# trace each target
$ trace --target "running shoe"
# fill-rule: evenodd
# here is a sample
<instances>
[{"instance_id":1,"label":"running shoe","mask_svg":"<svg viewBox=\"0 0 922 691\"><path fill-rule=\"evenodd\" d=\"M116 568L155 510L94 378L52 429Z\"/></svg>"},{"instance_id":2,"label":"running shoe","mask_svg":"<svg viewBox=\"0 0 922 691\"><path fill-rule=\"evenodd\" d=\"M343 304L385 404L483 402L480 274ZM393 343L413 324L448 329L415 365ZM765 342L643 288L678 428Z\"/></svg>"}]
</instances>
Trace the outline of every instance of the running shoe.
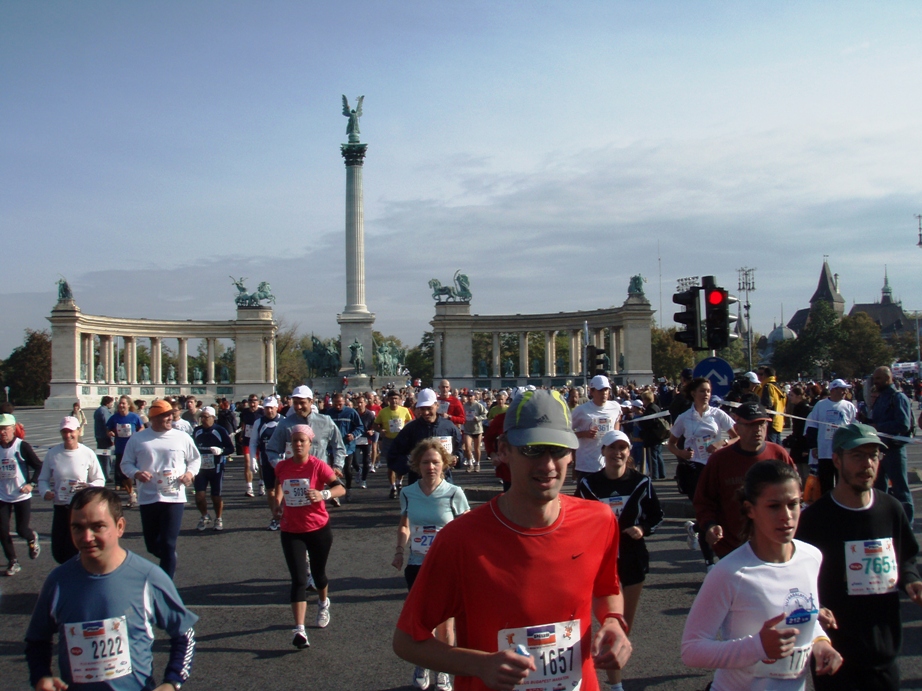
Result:
<instances>
[{"instance_id":1,"label":"running shoe","mask_svg":"<svg viewBox=\"0 0 922 691\"><path fill-rule=\"evenodd\" d=\"M480 463L476 463L474 467L474 471L475 473L479 473L481 469L480 467Z\"/></svg>"},{"instance_id":2,"label":"running shoe","mask_svg":"<svg viewBox=\"0 0 922 691\"><path fill-rule=\"evenodd\" d=\"M295 628L292 632L293 634L292 645L299 649L305 649L309 647L309 643L306 632L305 630Z\"/></svg>"},{"instance_id":3,"label":"running shoe","mask_svg":"<svg viewBox=\"0 0 922 691\"><path fill-rule=\"evenodd\" d=\"M137 492L131 492L128 503L125 508L133 508L137 507Z\"/></svg>"},{"instance_id":4,"label":"running shoe","mask_svg":"<svg viewBox=\"0 0 922 691\"><path fill-rule=\"evenodd\" d=\"M422 690L428 689L430 685L430 673L428 669L420 667L416 667L413 674L413 686Z\"/></svg>"},{"instance_id":5,"label":"running shoe","mask_svg":"<svg viewBox=\"0 0 922 691\"><path fill-rule=\"evenodd\" d=\"M30 559L37 559L41 553L41 546L39 543L39 537L37 533L33 531L33 540L28 542L29 553Z\"/></svg>"},{"instance_id":6,"label":"running shoe","mask_svg":"<svg viewBox=\"0 0 922 691\"><path fill-rule=\"evenodd\" d=\"M17 560L9 562L8 566L5 572L6 576L10 577L16 575L21 571L21 567Z\"/></svg>"},{"instance_id":7,"label":"running shoe","mask_svg":"<svg viewBox=\"0 0 922 691\"><path fill-rule=\"evenodd\" d=\"M264 496L266 495L266 491L265 484L261 482L259 486L258 492L259 496Z\"/></svg>"},{"instance_id":8,"label":"running shoe","mask_svg":"<svg viewBox=\"0 0 922 691\"><path fill-rule=\"evenodd\" d=\"M212 525L212 520L210 515L206 515L201 517L197 525L197 531L204 531L208 527Z\"/></svg>"},{"instance_id":9,"label":"running shoe","mask_svg":"<svg viewBox=\"0 0 922 691\"><path fill-rule=\"evenodd\" d=\"M307 579L306 590L311 591L316 591L316 587L312 576L309 572Z\"/></svg>"},{"instance_id":10,"label":"running shoe","mask_svg":"<svg viewBox=\"0 0 922 691\"><path fill-rule=\"evenodd\" d=\"M374 473L376 473L377 465L376 465L369 467L369 472Z\"/></svg>"},{"instance_id":11,"label":"running shoe","mask_svg":"<svg viewBox=\"0 0 922 691\"><path fill-rule=\"evenodd\" d=\"M360 484L360 488L363 489L367 489L367 483L364 481L363 480Z\"/></svg>"},{"instance_id":12,"label":"running shoe","mask_svg":"<svg viewBox=\"0 0 922 691\"><path fill-rule=\"evenodd\" d=\"M245 492L245 496L252 498L255 497L254 489L250 488L246 488L248 489Z\"/></svg>"},{"instance_id":13,"label":"running shoe","mask_svg":"<svg viewBox=\"0 0 922 691\"><path fill-rule=\"evenodd\" d=\"M214 525L213 529L216 531L223 531L224 526L223 525L223 519L221 518L216 518L214 521Z\"/></svg>"},{"instance_id":14,"label":"running shoe","mask_svg":"<svg viewBox=\"0 0 922 691\"><path fill-rule=\"evenodd\" d=\"M389 498L393 499L397 498L397 489L396 487L392 487L390 491Z\"/></svg>"},{"instance_id":15,"label":"running shoe","mask_svg":"<svg viewBox=\"0 0 922 691\"><path fill-rule=\"evenodd\" d=\"M449 674L441 672L437 673L437 678L436 689L439 691L451 691L453 689Z\"/></svg>"},{"instance_id":16,"label":"running shoe","mask_svg":"<svg viewBox=\"0 0 922 691\"><path fill-rule=\"evenodd\" d=\"M316 623L318 628L324 628L328 626L331 620L330 609L330 602L328 597L326 606L318 604L318 610Z\"/></svg>"},{"instance_id":17,"label":"running shoe","mask_svg":"<svg viewBox=\"0 0 922 691\"><path fill-rule=\"evenodd\" d=\"M273 518L270 522L268 528L269 531L278 531L280 527L279 521L277 519Z\"/></svg>"},{"instance_id":18,"label":"running shoe","mask_svg":"<svg viewBox=\"0 0 922 691\"><path fill-rule=\"evenodd\" d=\"M695 527L695 523L692 521L685 521L685 528L687 535L687 547L692 550L696 550L699 549L698 536Z\"/></svg>"}]
</instances>

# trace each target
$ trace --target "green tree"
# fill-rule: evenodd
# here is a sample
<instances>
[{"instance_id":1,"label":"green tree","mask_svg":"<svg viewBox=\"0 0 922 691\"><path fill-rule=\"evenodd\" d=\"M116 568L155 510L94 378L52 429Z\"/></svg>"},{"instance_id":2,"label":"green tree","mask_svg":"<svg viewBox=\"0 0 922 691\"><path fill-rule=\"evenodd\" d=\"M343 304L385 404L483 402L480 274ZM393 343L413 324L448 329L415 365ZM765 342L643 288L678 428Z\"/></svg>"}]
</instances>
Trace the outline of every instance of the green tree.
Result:
<instances>
[{"instance_id":1,"label":"green tree","mask_svg":"<svg viewBox=\"0 0 922 691\"><path fill-rule=\"evenodd\" d=\"M795 339L779 343L775 348L772 358L772 364L777 369L779 379L794 379L800 376L815 376L823 379L830 371L833 361L833 353L841 337L841 328L839 319L830 304L819 300L813 305L802 333Z\"/></svg>"},{"instance_id":2,"label":"green tree","mask_svg":"<svg viewBox=\"0 0 922 691\"><path fill-rule=\"evenodd\" d=\"M688 346L675 340L674 336L677 331L676 327L661 329L653 323L651 328L652 369L655 377L665 377L672 380L678 379L682 369L694 366L696 361L695 354Z\"/></svg>"},{"instance_id":3,"label":"green tree","mask_svg":"<svg viewBox=\"0 0 922 691\"><path fill-rule=\"evenodd\" d=\"M41 405L50 394L51 368L51 338L48 331L26 329L23 346L16 347L2 365L2 384L10 387L9 398L16 405Z\"/></svg>"},{"instance_id":4,"label":"green tree","mask_svg":"<svg viewBox=\"0 0 922 691\"><path fill-rule=\"evenodd\" d=\"M907 323L910 329L901 333L889 339L888 344L892 348L894 360L898 362L915 362L919 358L918 343L916 335L913 330L915 326L915 320L911 320Z\"/></svg>"},{"instance_id":5,"label":"green tree","mask_svg":"<svg viewBox=\"0 0 922 691\"><path fill-rule=\"evenodd\" d=\"M405 365L410 371L410 376L421 380L424 386L431 386L433 381L434 346L433 335L431 330L423 333L420 343L416 346L408 351Z\"/></svg>"},{"instance_id":6,"label":"green tree","mask_svg":"<svg viewBox=\"0 0 922 691\"><path fill-rule=\"evenodd\" d=\"M830 370L840 377L862 377L871 374L876 367L890 364L893 360L893 351L883 338L879 327L865 312L859 312L854 315L844 317L839 324L840 337L832 350L833 360Z\"/></svg>"},{"instance_id":7,"label":"green tree","mask_svg":"<svg viewBox=\"0 0 922 691\"><path fill-rule=\"evenodd\" d=\"M277 384L277 391L282 394L287 395L297 386L304 383L308 380L308 367L302 352L312 349L310 336L298 334L299 325L295 323L290 325L285 322L284 318L278 318L279 327L276 336L276 362L278 379Z\"/></svg>"}]
</instances>

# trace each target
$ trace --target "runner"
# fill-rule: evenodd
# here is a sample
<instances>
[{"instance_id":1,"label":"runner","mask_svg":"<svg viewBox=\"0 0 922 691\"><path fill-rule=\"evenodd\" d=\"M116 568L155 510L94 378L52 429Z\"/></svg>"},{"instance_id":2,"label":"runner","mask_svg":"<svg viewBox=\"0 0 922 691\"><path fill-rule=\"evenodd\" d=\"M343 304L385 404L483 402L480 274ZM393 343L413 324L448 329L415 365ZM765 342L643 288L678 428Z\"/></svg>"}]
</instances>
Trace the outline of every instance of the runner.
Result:
<instances>
[{"instance_id":1,"label":"runner","mask_svg":"<svg viewBox=\"0 0 922 691\"><path fill-rule=\"evenodd\" d=\"M32 687L38 691L57 691L73 684L75 688L111 689L117 691L178 691L190 675L195 646L194 625L198 618L185 607L171 580L157 566L118 545L126 527L119 498L114 491L100 487L82 489L74 496L70 523L71 535L81 555L56 568L46 579L34 609L26 635L26 655ZM154 626L165 630L170 637L170 650L163 683L157 687L153 674ZM52 670L53 640L58 635L58 664L61 677L54 677Z\"/></svg>"},{"instance_id":2,"label":"runner","mask_svg":"<svg viewBox=\"0 0 922 691\"><path fill-rule=\"evenodd\" d=\"M686 621L682 644L682 661L690 667L716 669L711 691L747 690L799 691L804 690L811 653L818 675L834 674L842 664L842 657L832 646L820 622L819 597L817 582L822 556L817 548L794 539L800 512L801 492L799 475L793 466L774 460L757 462L746 474L741 492L746 520L744 534L748 542L717 563L707 574Z\"/></svg>"},{"instance_id":3,"label":"runner","mask_svg":"<svg viewBox=\"0 0 922 691\"><path fill-rule=\"evenodd\" d=\"M61 564L77 555L78 551L72 540L70 529L70 505L75 493L89 485L101 487L105 485L105 478L95 453L79 441L80 420L71 416L62 418L59 429L63 442L51 448L47 453L38 478L38 493L46 499L54 501L51 535L51 545L52 555L56 562Z\"/></svg>"},{"instance_id":4,"label":"runner","mask_svg":"<svg viewBox=\"0 0 922 691\"><path fill-rule=\"evenodd\" d=\"M254 471L259 477L259 495L262 496L266 494L264 479L259 474L259 462L251 455L250 446L251 436L256 423L260 419L259 408L259 397L251 393L248 398L247 407L241 411L239 419L240 423L241 444L245 461L244 468L244 476L246 484L245 496L254 497L253 483Z\"/></svg>"},{"instance_id":5,"label":"runner","mask_svg":"<svg viewBox=\"0 0 922 691\"><path fill-rule=\"evenodd\" d=\"M201 468L194 481L195 495L195 502L201 516L196 529L201 532L211 525L215 531L223 531L223 513L224 503L222 497L223 482L226 457L234 453L234 441L224 427L215 424L216 412L211 406L205 406L200 417L200 426L195 428L193 435L195 445L201 455ZM211 486L211 499L215 514L214 522L208 514L206 491Z\"/></svg>"},{"instance_id":6,"label":"runner","mask_svg":"<svg viewBox=\"0 0 922 691\"><path fill-rule=\"evenodd\" d=\"M290 440L293 456L277 463L275 470L277 484L281 489L285 509L281 519L281 545L291 577L291 605L295 623L292 645L300 649L310 647L305 627L308 562L318 595L318 610L316 623L319 628L325 628L330 622L330 602L328 596L328 580L325 569L333 539L325 501L345 495L345 489L331 467L320 459L309 454L314 435L310 426L301 424L290 428Z\"/></svg>"},{"instance_id":7,"label":"runner","mask_svg":"<svg viewBox=\"0 0 922 691\"><path fill-rule=\"evenodd\" d=\"M448 453L438 439L425 439L418 444L411 454L410 467L420 478L418 482L407 487L400 495L401 517L398 529L396 553L392 564L398 570L403 567L405 550L408 546L410 551L405 572L408 589L412 589L415 579L436 535L448 522L471 509L462 488L444 481L445 470L457 461ZM434 631L436 639L448 645L454 645L454 621L450 619L439 624ZM412 681L417 688L426 689L430 686L430 670L416 666ZM436 690L441 691L451 691L452 687L447 673L439 672L436 677Z\"/></svg>"},{"instance_id":8,"label":"runner","mask_svg":"<svg viewBox=\"0 0 922 691\"><path fill-rule=\"evenodd\" d=\"M653 533L662 520L664 515L650 478L637 471L633 465L630 440L626 434L618 429L606 433L601 440L605 469L583 477L577 486L576 497L599 501L608 505L616 515L621 536L619 544L618 573L624 595L624 614L628 627L632 627L646 575L649 570L649 556L644 537ZM609 669L607 675L611 688L620 691L622 678L621 670Z\"/></svg>"},{"instance_id":9,"label":"runner","mask_svg":"<svg viewBox=\"0 0 922 691\"><path fill-rule=\"evenodd\" d=\"M176 568L176 545L181 526L187 486L191 485L201 466L201 457L192 439L187 434L172 429L172 405L167 401L157 400L150 406L149 415L151 427L133 435L126 444L120 471L138 482L141 520L145 543L148 552L159 558L161 567L172 579Z\"/></svg>"},{"instance_id":10,"label":"runner","mask_svg":"<svg viewBox=\"0 0 922 691\"><path fill-rule=\"evenodd\" d=\"M435 393L430 389L425 389L419 392L416 405L416 418L406 425L392 442L388 452L388 467L398 476L407 475L407 486L417 480L417 476L409 468L409 455L419 442L426 438L435 437L441 441L448 452L457 457L461 455L461 433L458 427L450 418L439 414L440 409L445 403L437 399ZM394 497L393 487L391 496ZM400 483L397 487L399 492Z\"/></svg>"},{"instance_id":11,"label":"runner","mask_svg":"<svg viewBox=\"0 0 922 691\"><path fill-rule=\"evenodd\" d=\"M114 483L116 487L122 487L129 496L127 507L132 508L137 506L138 500L132 478L125 475L121 468L121 462L127 443L132 436L144 428L144 424L140 417L133 411L133 403L128 395L119 396L116 412L111 415L106 423L109 437L113 439L115 456L114 469Z\"/></svg>"},{"instance_id":12,"label":"runner","mask_svg":"<svg viewBox=\"0 0 922 691\"><path fill-rule=\"evenodd\" d=\"M13 576L21 571L10 530L12 517L15 513L17 534L28 543L30 559L36 559L41 551L38 534L30 526L32 492L40 473L42 465L31 446L23 440L15 436L16 420L12 414L0 414L0 539L8 564L5 572L7 576ZM33 470L31 480L29 478L29 468Z\"/></svg>"},{"instance_id":13,"label":"runner","mask_svg":"<svg viewBox=\"0 0 922 691\"><path fill-rule=\"evenodd\" d=\"M403 475L407 471L400 467L403 472L398 476L397 472L391 467L388 458L390 447L404 426L413 420L410 410L400 404L400 394L397 390L391 389L386 394L387 407L382 409L375 418L375 427L381 433L379 454L388 464L388 477L390 484L390 499L396 498L398 493L398 482L402 483Z\"/></svg>"},{"instance_id":14,"label":"runner","mask_svg":"<svg viewBox=\"0 0 922 691\"><path fill-rule=\"evenodd\" d=\"M358 394L353 401L354 407L361 420L363 431L355 440L356 448L354 457L361 474L359 487L366 490L368 473L372 472L375 443L377 434L374 430L374 422L376 415L367 406L367 402L364 396Z\"/></svg>"},{"instance_id":15,"label":"runner","mask_svg":"<svg viewBox=\"0 0 922 691\"><path fill-rule=\"evenodd\" d=\"M274 465L266 449L266 444L272 436L276 427L282 418L279 414L279 402L276 397L272 396L263 399L263 416L257 420L251 433L250 442L250 454L251 458L259 461L261 468L260 477L268 485L267 501L272 516L267 530L275 531L279 529L280 504L281 496L278 491L274 470Z\"/></svg>"}]
</instances>

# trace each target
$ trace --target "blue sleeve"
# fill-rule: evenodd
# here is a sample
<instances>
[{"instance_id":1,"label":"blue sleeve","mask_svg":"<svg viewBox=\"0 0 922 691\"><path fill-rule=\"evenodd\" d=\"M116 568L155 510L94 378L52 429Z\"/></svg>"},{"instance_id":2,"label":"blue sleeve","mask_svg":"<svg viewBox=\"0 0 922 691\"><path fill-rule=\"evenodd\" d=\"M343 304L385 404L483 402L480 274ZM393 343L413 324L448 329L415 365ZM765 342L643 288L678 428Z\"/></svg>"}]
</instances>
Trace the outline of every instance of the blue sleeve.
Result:
<instances>
[{"instance_id":1,"label":"blue sleeve","mask_svg":"<svg viewBox=\"0 0 922 691\"><path fill-rule=\"evenodd\" d=\"M25 653L29 671L30 683L33 688L41 678L52 676L53 638L58 626L51 617L50 606L53 590L56 586L54 580L50 578L46 580L35 606L32 615L26 634L26 648Z\"/></svg>"},{"instance_id":2,"label":"blue sleeve","mask_svg":"<svg viewBox=\"0 0 922 691\"><path fill-rule=\"evenodd\" d=\"M164 681L184 682L190 677L195 646L194 625L199 618L185 607L173 584L164 573L162 579L156 572L151 571L152 597L156 624L170 636L170 655L164 675Z\"/></svg>"},{"instance_id":3,"label":"blue sleeve","mask_svg":"<svg viewBox=\"0 0 922 691\"><path fill-rule=\"evenodd\" d=\"M353 411L353 430L352 432L354 436L358 436L363 434L365 430L363 422L360 416L357 411Z\"/></svg>"},{"instance_id":4,"label":"blue sleeve","mask_svg":"<svg viewBox=\"0 0 922 691\"><path fill-rule=\"evenodd\" d=\"M221 435L224 455L232 455L235 451L235 444L229 433L223 428L217 428L221 430Z\"/></svg>"}]
</instances>

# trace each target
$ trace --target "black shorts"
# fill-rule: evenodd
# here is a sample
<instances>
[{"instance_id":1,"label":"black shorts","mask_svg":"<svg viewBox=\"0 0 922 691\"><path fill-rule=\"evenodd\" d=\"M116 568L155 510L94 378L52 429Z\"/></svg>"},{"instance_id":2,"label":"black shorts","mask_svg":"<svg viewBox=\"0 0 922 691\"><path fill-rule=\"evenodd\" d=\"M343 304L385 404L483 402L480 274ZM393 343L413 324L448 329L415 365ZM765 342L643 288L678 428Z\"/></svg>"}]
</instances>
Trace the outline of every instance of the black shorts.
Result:
<instances>
[{"instance_id":1,"label":"black shorts","mask_svg":"<svg viewBox=\"0 0 922 691\"><path fill-rule=\"evenodd\" d=\"M196 493L205 492L208 486L211 485L211 496L220 497L222 492L224 463L220 463L213 469L200 470L194 481L194 488Z\"/></svg>"},{"instance_id":2,"label":"black shorts","mask_svg":"<svg viewBox=\"0 0 922 691\"><path fill-rule=\"evenodd\" d=\"M408 591L411 590L418 574L421 568L421 565L407 565L405 569L405 577L408 587Z\"/></svg>"},{"instance_id":3,"label":"black shorts","mask_svg":"<svg viewBox=\"0 0 922 691\"><path fill-rule=\"evenodd\" d=\"M629 586L639 584L645 582L645 577L649 570L649 555L646 549L619 554L618 561L618 572L620 581L622 586ZM622 539L631 539L625 538L622 535Z\"/></svg>"},{"instance_id":4,"label":"black shorts","mask_svg":"<svg viewBox=\"0 0 922 691\"><path fill-rule=\"evenodd\" d=\"M261 476L266 487L268 488L267 491L271 491L276 486L276 478L273 465L268 461L261 462Z\"/></svg>"}]
</instances>

